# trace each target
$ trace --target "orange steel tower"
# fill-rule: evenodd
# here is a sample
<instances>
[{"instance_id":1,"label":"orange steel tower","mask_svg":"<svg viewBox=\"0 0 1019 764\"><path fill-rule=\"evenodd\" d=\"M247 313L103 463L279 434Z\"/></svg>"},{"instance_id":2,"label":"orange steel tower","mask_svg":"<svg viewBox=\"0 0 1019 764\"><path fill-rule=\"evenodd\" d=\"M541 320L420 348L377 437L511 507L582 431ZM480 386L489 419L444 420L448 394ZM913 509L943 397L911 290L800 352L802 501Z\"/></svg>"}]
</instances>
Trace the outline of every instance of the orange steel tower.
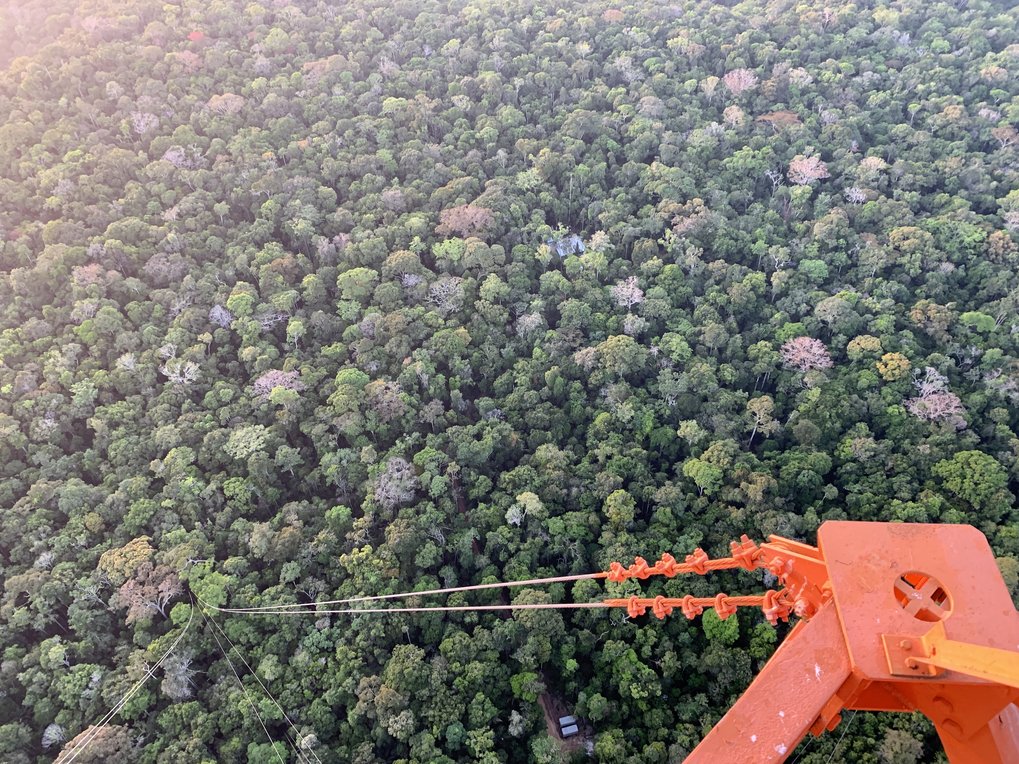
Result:
<instances>
[{"instance_id":1,"label":"orange steel tower","mask_svg":"<svg viewBox=\"0 0 1019 764\"><path fill-rule=\"evenodd\" d=\"M802 617L748 689L687 759L690 764L782 762L808 731L818 735L837 726L843 709L878 711L921 711L933 721L950 761L979 764L1019 763L1019 708L1012 704L1019 698L1019 618L985 537L972 526L846 522L826 522L819 528L817 548L774 536L758 548L746 539L732 548L742 568L766 568L777 575L786 588L781 597Z\"/></svg>"}]
</instances>

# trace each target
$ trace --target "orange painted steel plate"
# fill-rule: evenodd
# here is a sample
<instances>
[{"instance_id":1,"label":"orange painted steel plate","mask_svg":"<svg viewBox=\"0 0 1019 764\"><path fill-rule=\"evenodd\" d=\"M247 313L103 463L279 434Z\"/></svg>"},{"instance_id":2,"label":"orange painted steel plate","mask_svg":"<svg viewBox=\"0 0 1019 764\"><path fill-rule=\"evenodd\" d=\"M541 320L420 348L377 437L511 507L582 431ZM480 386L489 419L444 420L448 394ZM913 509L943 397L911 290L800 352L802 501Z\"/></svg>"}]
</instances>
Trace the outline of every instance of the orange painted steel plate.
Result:
<instances>
[{"instance_id":1,"label":"orange painted steel plate","mask_svg":"<svg viewBox=\"0 0 1019 764\"><path fill-rule=\"evenodd\" d=\"M827 521L818 530L818 545L826 562L849 654L855 671L872 680L892 679L880 635L901 635L918 638L929 631L937 620L943 619L948 639L1012 651L1019 650L1019 619L986 538L973 527L962 525L900 524ZM982 683L985 681L950 671L939 679L962 683ZM894 681L911 681L898 675Z\"/></svg>"}]
</instances>

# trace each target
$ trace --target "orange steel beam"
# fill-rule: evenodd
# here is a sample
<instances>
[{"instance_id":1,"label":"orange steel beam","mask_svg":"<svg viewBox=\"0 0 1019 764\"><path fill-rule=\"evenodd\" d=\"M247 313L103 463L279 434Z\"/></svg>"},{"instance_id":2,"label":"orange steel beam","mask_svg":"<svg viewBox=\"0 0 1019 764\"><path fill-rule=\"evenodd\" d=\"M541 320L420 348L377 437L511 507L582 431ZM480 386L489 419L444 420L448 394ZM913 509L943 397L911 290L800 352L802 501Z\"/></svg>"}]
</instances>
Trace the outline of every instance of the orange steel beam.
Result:
<instances>
[{"instance_id":1,"label":"orange steel beam","mask_svg":"<svg viewBox=\"0 0 1019 764\"><path fill-rule=\"evenodd\" d=\"M996 747L1000 751L1010 751L1016 754L1012 757L1012 761L1019 761L1019 708L1014 704L1010 704L996 717L988 725Z\"/></svg>"},{"instance_id":2,"label":"orange steel beam","mask_svg":"<svg viewBox=\"0 0 1019 764\"><path fill-rule=\"evenodd\" d=\"M721 762L739 762L743 764L770 764L783 761L807 732L821 711L850 675L849 654L845 651L836 610L832 603L828 603L812 618L796 625L746 691L707 735L686 760L686 764L717 764Z\"/></svg>"}]
</instances>

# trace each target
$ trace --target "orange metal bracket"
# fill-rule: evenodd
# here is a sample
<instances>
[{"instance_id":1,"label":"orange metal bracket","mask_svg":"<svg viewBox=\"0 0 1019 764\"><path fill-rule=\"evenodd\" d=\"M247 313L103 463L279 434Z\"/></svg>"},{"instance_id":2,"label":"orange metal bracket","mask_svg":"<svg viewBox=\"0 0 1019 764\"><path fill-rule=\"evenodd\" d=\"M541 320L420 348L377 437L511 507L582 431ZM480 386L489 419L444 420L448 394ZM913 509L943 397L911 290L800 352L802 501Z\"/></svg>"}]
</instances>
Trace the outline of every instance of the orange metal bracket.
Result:
<instances>
[{"instance_id":1,"label":"orange metal bracket","mask_svg":"<svg viewBox=\"0 0 1019 764\"><path fill-rule=\"evenodd\" d=\"M897 676L939 676L948 670L1019 689L1019 653L1003 649L970 644L949 639L946 634L944 622L939 621L925 634L918 639L902 636L882 635L889 664L889 672Z\"/></svg>"}]
</instances>

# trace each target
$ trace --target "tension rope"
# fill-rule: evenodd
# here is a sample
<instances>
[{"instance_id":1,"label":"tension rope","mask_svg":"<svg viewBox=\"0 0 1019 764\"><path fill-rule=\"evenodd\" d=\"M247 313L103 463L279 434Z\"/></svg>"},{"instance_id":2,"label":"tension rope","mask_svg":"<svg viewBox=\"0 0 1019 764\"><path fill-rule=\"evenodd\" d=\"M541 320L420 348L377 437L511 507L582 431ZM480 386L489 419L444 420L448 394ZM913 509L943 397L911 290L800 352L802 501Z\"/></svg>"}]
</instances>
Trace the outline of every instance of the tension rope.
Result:
<instances>
[{"instance_id":1,"label":"tension rope","mask_svg":"<svg viewBox=\"0 0 1019 764\"><path fill-rule=\"evenodd\" d=\"M640 597L610 598L584 603L521 603L478 605L447 605L391 607L349 607L362 604L473 591L577 582L583 580L603 580L620 583L633 579L642 580L659 575L670 579L681 574L703 575L715 571L739 569L750 571L766 568L784 582L786 571L782 560L765 560L761 549L745 535L738 541L731 542L729 557L711 558L699 547L681 562L668 552L652 565L639 555L629 567L613 561L607 571L593 573L461 586L379 595L353 597L312 602L224 608L202 603L207 607L226 614L265 615L316 615L384 613L406 613L574 609L624 608L631 619L643 615L649 610L660 620L678 610L690 620L712 607L721 620L728 618L740 607L758 607L773 625L788 618L800 606L790 586L760 594L733 596L723 593L710 597Z\"/></svg>"},{"instance_id":2,"label":"tension rope","mask_svg":"<svg viewBox=\"0 0 1019 764\"><path fill-rule=\"evenodd\" d=\"M216 608L219 612L239 614L254 614L265 611L305 608L311 606L350 604L430 595L447 594L459 592L510 587L532 586L604 578L608 574L594 573L494 583L452 587L420 591L319 601L312 603L300 603L238 608ZM367 610L353 610L349 612L386 612L386 610L371 611Z\"/></svg>"}]
</instances>

